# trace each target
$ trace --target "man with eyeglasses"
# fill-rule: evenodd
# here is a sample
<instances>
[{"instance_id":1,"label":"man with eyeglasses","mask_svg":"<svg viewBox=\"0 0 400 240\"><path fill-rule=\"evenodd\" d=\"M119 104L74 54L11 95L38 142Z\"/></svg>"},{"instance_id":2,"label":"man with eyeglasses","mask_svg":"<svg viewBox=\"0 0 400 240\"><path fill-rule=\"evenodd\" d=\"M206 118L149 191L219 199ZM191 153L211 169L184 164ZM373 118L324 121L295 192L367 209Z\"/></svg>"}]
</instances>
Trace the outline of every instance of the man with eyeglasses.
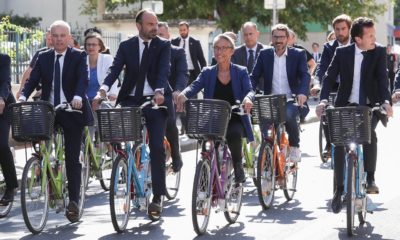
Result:
<instances>
[{"instance_id":1,"label":"man with eyeglasses","mask_svg":"<svg viewBox=\"0 0 400 240\"><path fill-rule=\"evenodd\" d=\"M250 77L252 82L253 90L260 84L259 80L261 76L264 78L263 89L265 95L274 94L285 94L288 98L292 98L292 95L296 95L298 106L291 102L286 103L286 121L285 125L289 136L290 154L290 160L294 162L301 162L300 139L297 118L299 115L299 107L303 107L306 101L309 90L310 75L308 71L305 51L297 48L288 48L287 43L288 43L289 29L285 24L278 24L272 27L272 39L273 47L262 49L256 62Z\"/></svg>"}]
</instances>

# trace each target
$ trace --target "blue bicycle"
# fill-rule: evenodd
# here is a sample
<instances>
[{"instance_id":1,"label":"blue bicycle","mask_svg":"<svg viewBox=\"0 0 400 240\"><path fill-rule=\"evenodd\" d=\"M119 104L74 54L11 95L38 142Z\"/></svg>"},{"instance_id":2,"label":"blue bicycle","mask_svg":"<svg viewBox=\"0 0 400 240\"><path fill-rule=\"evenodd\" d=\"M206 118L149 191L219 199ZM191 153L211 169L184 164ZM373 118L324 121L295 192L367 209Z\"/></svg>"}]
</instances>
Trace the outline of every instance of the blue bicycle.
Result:
<instances>
[{"instance_id":1,"label":"blue bicycle","mask_svg":"<svg viewBox=\"0 0 400 240\"><path fill-rule=\"evenodd\" d=\"M141 211L147 211L149 218L153 221L159 220L161 213L155 213L148 210L152 193L152 182L150 166L148 139L148 135L145 120L142 116L142 109L148 105L150 108L151 100L138 107L129 107L110 109L101 109L97 110L98 120L99 124L100 140L104 142L120 142L121 144L116 147L117 156L114 162L111 175L110 192L110 207L112 223L115 230L120 233L125 230L128 222L131 211L131 205ZM160 109L166 107L153 105L152 109ZM162 198L161 207L163 202Z\"/></svg>"}]
</instances>

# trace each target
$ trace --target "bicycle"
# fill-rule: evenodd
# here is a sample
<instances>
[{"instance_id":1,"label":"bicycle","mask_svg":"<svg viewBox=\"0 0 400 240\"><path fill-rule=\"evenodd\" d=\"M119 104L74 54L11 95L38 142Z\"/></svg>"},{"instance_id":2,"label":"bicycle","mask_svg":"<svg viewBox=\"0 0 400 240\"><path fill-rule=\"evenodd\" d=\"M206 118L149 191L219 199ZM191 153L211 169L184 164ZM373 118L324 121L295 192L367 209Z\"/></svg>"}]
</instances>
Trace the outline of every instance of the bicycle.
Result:
<instances>
[{"instance_id":1,"label":"bicycle","mask_svg":"<svg viewBox=\"0 0 400 240\"><path fill-rule=\"evenodd\" d=\"M3 218L7 216L10 212L12 208L13 202L13 201L6 206L0 206L0 218ZM0 169L0 196L3 196L5 192L6 188L6 185L4 177L2 171L1 166Z\"/></svg>"},{"instance_id":2,"label":"bicycle","mask_svg":"<svg viewBox=\"0 0 400 240\"><path fill-rule=\"evenodd\" d=\"M170 144L166 138L164 138L164 145L166 156L165 166L166 174L166 188L165 195L168 200L172 200L176 198L179 189L180 183L180 181L181 171L177 172L174 172L173 167L173 163L171 155L171 148Z\"/></svg>"},{"instance_id":3,"label":"bicycle","mask_svg":"<svg viewBox=\"0 0 400 240\"><path fill-rule=\"evenodd\" d=\"M338 146L345 146L346 150L345 153L344 192L346 207L346 212L347 234L351 237L354 233L354 215L358 214L358 218L361 225L365 223L367 209L366 172L364 172L363 153L363 149L362 144L369 143L371 136L371 122L372 112L377 110L382 111L379 107L371 109L366 106L353 106L349 107L344 107L330 108L326 109L326 114L328 122L330 138L333 145Z\"/></svg>"},{"instance_id":4,"label":"bicycle","mask_svg":"<svg viewBox=\"0 0 400 240\"><path fill-rule=\"evenodd\" d=\"M325 134L324 130L324 126L327 126L327 120L325 114L322 114L321 116L319 128L319 150L320 158L323 163L325 163L331 158L332 154L326 155L323 153L327 143ZM333 106L337 95L337 93L330 93L328 100L327 106L325 107Z\"/></svg>"},{"instance_id":5,"label":"bicycle","mask_svg":"<svg viewBox=\"0 0 400 240\"><path fill-rule=\"evenodd\" d=\"M152 103L152 101L147 101L139 107L128 107L109 109L100 109L96 111L97 113L100 138L101 142L121 142L121 149L116 149L117 155L112 168L110 190L110 204L111 218L114 229L119 233L123 232L126 228L131 210L130 204L132 200L132 205L140 211L147 211L148 216L152 221L156 221L160 219L161 213L154 213L149 211L150 198L152 194L152 184L150 166L148 139L146 124L145 119L142 115L142 109ZM152 109L160 109L166 107L154 105ZM162 198L161 205L164 203Z\"/></svg>"},{"instance_id":6,"label":"bicycle","mask_svg":"<svg viewBox=\"0 0 400 240\"><path fill-rule=\"evenodd\" d=\"M68 204L68 191L66 177L66 171L63 146L64 144L62 127L54 126L54 119L56 111L78 112L82 111L72 109L70 105L65 103L59 105L54 108L50 103L43 101L35 102L24 102L12 104L10 106L12 117L12 135L15 140L20 141L40 142L39 146L35 145L35 151L25 165L22 176L21 187L21 205L24 221L28 229L35 234L40 233L44 228L47 222L49 207L55 209L56 213L63 211ZM82 165L80 193L80 197L78 206L79 210L78 218L80 219L83 213L83 207L85 196L85 188L83 182L86 178L85 173L85 164L81 155L80 161ZM34 121L35 125L31 126Z\"/></svg>"},{"instance_id":7,"label":"bicycle","mask_svg":"<svg viewBox=\"0 0 400 240\"><path fill-rule=\"evenodd\" d=\"M296 191L298 169L297 162L291 162L289 159L289 143L285 129L286 109L286 102L294 101L294 99L286 99L286 95L256 95L253 108L253 117L257 122L262 130L263 137L258 158L257 175L257 189L260 204L264 210L268 209L272 206L275 192L278 189L282 189L285 197L288 201L292 200Z\"/></svg>"},{"instance_id":8,"label":"bicycle","mask_svg":"<svg viewBox=\"0 0 400 240\"><path fill-rule=\"evenodd\" d=\"M84 141L82 145L83 156L85 160L88 164L86 169L87 181L85 181L85 188L87 189L90 177L95 177L98 179L103 190L108 191L110 187L110 183L112 167L113 163L113 150L110 155L108 147L108 143L100 142L97 129L94 135L94 142L88 126L84 127ZM106 100L108 99L102 99L100 105L100 109L105 108L112 108L112 104Z\"/></svg>"},{"instance_id":9,"label":"bicycle","mask_svg":"<svg viewBox=\"0 0 400 240\"><path fill-rule=\"evenodd\" d=\"M196 151L196 169L194 179L192 195L192 221L195 232L199 235L204 234L207 228L211 212L211 207L218 207L217 212L223 211L226 219L229 223L234 223L239 216L242 202L243 187L235 183L232 159L225 139L228 124L231 113L231 107L229 103L221 100L207 99L200 100L187 100L185 105L187 120L186 129L187 137L197 139L202 146L201 158L198 162L198 147ZM238 106L232 106L233 110Z\"/></svg>"}]
</instances>

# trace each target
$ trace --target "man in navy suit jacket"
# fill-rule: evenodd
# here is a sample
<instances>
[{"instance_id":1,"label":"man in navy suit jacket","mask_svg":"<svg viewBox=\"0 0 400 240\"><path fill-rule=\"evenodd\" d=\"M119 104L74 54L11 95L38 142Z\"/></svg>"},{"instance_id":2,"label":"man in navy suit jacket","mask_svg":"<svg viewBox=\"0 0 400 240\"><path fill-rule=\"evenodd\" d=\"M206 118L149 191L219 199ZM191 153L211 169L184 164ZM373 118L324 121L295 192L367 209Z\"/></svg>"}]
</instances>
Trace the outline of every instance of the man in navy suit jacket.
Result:
<instances>
[{"instance_id":1,"label":"man in navy suit jacket","mask_svg":"<svg viewBox=\"0 0 400 240\"><path fill-rule=\"evenodd\" d=\"M0 206L6 206L14 200L14 191L18 186L16 171L14 163L13 156L10 150L9 143L9 139L10 123L7 119L7 112L6 110L8 105L15 102L14 96L12 95L11 88L11 60L9 56L5 54L0 54L0 164L6 185L6 188L2 197L0 201Z\"/></svg>"},{"instance_id":2,"label":"man in navy suit jacket","mask_svg":"<svg viewBox=\"0 0 400 240\"><path fill-rule=\"evenodd\" d=\"M69 197L70 201L66 213L68 219L72 222L79 221L79 211L78 206L81 181L81 171L82 167L79 161L82 135L84 126L93 122L93 116L86 96L86 92L88 85L88 77L86 59L86 53L82 51L68 47L68 42L71 37L70 32L70 26L65 21L55 21L50 27L54 49L50 49L39 54L38 58L29 78L24 87L19 100L24 101L28 98L40 82L42 85L42 91L41 100L48 101L56 105L57 103L70 102L73 108L82 110L83 114L62 111L56 114L56 124L60 124L64 131L65 145L65 154ZM55 93L56 80L55 76L57 60L60 64L60 93L58 94L60 99L56 100L57 93Z\"/></svg>"},{"instance_id":3,"label":"man in navy suit jacket","mask_svg":"<svg viewBox=\"0 0 400 240\"><path fill-rule=\"evenodd\" d=\"M322 81L321 98L321 102L316 109L317 115L320 116L326 104L332 84L336 82L337 76L340 75L340 82L335 103L335 107L342 107L351 103L355 103L372 107L379 103L387 112L388 117L392 116L392 108L390 104L391 96L389 90L389 85L386 66L386 48L377 44L376 42L374 23L370 18L360 17L355 20L352 24L351 31L351 38L354 43L348 46L337 48L331 63ZM377 138L375 130L379 119L375 113L371 121L371 144L363 144L364 154L364 169L367 173L367 193L379 193L379 190L375 183L375 179L374 175L376 166L377 154ZM335 146L334 153L334 169L335 183L336 188L331 207L334 213L339 213L342 207L341 197L344 189L343 185L344 159L345 151L344 147Z\"/></svg>"},{"instance_id":4,"label":"man in navy suit jacket","mask_svg":"<svg viewBox=\"0 0 400 240\"><path fill-rule=\"evenodd\" d=\"M185 53L183 48L181 48L171 45L171 57L170 61L171 65L170 70L170 75L168 79L170 86L173 91L173 96L175 100L180 92L186 87L189 77ZM169 114L167 122L166 135L171 147L171 155L173 162L173 168L174 172L179 172L183 164L181 158L179 142L179 138L178 129L176 125L176 117L174 103L170 100L167 104ZM161 38L169 39L170 37L168 24L165 22L158 22L158 36L163 37Z\"/></svg>"},{"instance_id":5,"label":"man in navy suit jacket","mask_svg":"<svg viewBox=\"0 0 400 240\"><path fill-rule=\"evenodd\" d=\"M116 102L124 106L140 106L146 99L146 97L154 96L153 99L159 106L171 100L163 98L171 98L171 90L168 83L168 78L170 70L170 62L171 48L170 42L157 36L158 22L156 14L149 10L140 10L136 16L136 25L140 34L120 43L120 45L113 63L105 80L98 93L97 99L104 97L117 78L125 65L125 76ZM165 133L166 123L168 115L167 111L158 109L144 108L143 112L146 122L149 135L149 142L151 165L152 187L154 196L149 207L149 212L161 213L161 196L165 194L165 152L163 144ZM141 67L143 56L148 45L148 58L146 66L144 84L139 76L142 74ZM139 87L143 87L142 92L135 90Z\"/></svg>"},{"instance_id":6,"label":"man in navy suit jacket","mask_svg":"<svg viewBox=\"0 0 400 240\"><path fill-rule=\"evenodd\" d=\"M264 79L263 89L264 95L275 94L284 94L290 98L295 94L300 108L306 102L309 90L310 75L308 72L305 51L297 48L287 48L289 32L288 26L281 24L277 24L272 29L272 34L273 48L266 48L261 50L251 74L251 79L254 90L260 85L259 80L262 75ZM290 155L291 161L301 161L301 153L299 147L300 139L297 118L299 115L299 108L289 101L286 105L286 128L289 135Z\"/></svg>"}]
</instances>

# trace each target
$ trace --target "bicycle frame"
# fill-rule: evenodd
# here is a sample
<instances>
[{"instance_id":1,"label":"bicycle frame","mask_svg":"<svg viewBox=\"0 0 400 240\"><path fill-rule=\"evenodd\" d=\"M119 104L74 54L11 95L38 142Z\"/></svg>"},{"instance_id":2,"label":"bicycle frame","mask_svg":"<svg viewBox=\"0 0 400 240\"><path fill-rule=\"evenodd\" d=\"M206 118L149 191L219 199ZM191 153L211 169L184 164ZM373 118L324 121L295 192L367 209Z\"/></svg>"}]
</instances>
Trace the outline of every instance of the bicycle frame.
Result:
<instances>
[{"instance_id":1,"label":"bicycle frame","mask_svg":"<svg viewBox=\"0 0 400 240\"><path fill-rule=\"evenodd\" d=\"M268 132L267 134L263 134L263 141L272 142L273 144L273 152L274 166L277 166L278 173L278 177L282 177L281 178L285 177L285 165L286 159L285 152L283 152L283 148L288 146L288 140L286 136L284 124L282 123L278 124L271 124L268 128Z\"/></svg>"},{"instance_id":2,"label":"bicycle frame","mask_svg":"<svg viewBox=\"0 0 400 240\"><path fill-rule=\"evenodd\" d=\"M100 161L101 157L95 148L89 132L89 128L86 126L84 129L85 143L84 141L85 147L84 151L85 157L88 156L89 156L90 161L89 164L91 163L94 165L90 165L95 169L93 170L98 171L100 168Z\"/></svg>"},{"instance_id":3,"label":"bicycle frame","mask_svg":"<svg viewBox=\"0 0 400 240\"><path fill-rule=\"evenodd\" d=\"M348 177L347 173L347 169L349 164L354 164L354 165L356 172L356 184L355 188L356 198L360 199L366 197L366 192L361 190L360 184L362 184L366 182L366 176L365 172L362 171L363 167L363 148L361 144L350 144L350 147L348 147L348 151L346 151L345 160L346 160L345 169L344 179L345 183L347 183ZM344 193L347 194L347 184L344 184Z\"/></svg>"}]
</instances>

